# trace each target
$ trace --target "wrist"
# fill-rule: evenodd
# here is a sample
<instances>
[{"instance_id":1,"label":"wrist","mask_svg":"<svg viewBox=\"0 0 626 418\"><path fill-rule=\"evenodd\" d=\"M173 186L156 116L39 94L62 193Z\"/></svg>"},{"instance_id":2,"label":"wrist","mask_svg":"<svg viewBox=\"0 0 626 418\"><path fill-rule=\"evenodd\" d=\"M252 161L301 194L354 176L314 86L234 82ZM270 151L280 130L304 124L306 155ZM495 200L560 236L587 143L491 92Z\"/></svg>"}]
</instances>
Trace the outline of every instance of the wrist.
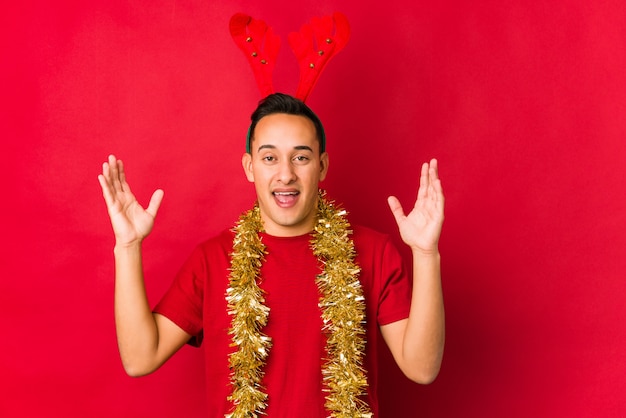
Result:
<instances>
[{"instance_id":1,"label":"wrist","mask_svg":"<svg viewBox=\"0 0 626 418\"><path fill-rule=\"evenodd\" d=\"M421 248L411 247L412 254L414 258L427 259L439 259L440 255L439 251L437 247L434 248L429 250L425 250Z\"/></svg>"},{"instance_id":2,"label":"wrist","mask_svg":"<svg viewBox=\"0 0 626 418\"><path fill-rule=\"evenodd\" d=\"M114 248L114 253L133 252L141 249L142 244L141 240L135 240L137 241L127 242L116 242Z\"/></svg>"}]
</instances>

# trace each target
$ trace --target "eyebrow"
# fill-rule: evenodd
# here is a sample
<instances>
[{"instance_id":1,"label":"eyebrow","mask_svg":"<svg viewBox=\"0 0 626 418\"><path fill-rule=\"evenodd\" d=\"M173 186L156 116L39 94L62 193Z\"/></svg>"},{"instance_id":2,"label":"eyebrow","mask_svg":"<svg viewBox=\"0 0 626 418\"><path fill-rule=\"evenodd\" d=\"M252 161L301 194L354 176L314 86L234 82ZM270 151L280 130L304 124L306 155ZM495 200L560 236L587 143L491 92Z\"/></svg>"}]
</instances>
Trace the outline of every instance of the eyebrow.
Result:
<instances>
[{"instance_id":1,"label":"eyebrow","mask_svg":"<svg viewBox=\"0 0 626 418\"><path fill-rule=\"evenodd\" d=\"M311 152L313 152L312 148L308 146L304 145L294 146L294 150L307 150ZM262 145L258 148L258 152L259 152L264 149L274 149L278 148L274 145L268 144L264 145Z\"/></svg>"}]
</instances>

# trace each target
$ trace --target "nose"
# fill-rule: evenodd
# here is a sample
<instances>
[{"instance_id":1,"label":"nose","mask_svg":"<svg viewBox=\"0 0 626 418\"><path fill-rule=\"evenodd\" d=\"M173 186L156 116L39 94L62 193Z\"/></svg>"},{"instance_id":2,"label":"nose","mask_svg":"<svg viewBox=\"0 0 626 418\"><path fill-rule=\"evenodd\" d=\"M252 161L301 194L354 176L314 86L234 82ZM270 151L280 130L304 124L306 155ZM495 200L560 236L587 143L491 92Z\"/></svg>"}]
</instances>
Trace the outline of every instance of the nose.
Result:
<instances>
[{"instance_id":1,"label":"nose","mask_svg":"<svg viewBox=\"0 0 626 418\"><path fill-rule=\"evenodd\" d=\"M285 159L279 163L278 168L278 181L284 184L289 184L295 181L297 177L295 171L294 167L291 161L287 159Z\"/></svg>"}]
</instances>

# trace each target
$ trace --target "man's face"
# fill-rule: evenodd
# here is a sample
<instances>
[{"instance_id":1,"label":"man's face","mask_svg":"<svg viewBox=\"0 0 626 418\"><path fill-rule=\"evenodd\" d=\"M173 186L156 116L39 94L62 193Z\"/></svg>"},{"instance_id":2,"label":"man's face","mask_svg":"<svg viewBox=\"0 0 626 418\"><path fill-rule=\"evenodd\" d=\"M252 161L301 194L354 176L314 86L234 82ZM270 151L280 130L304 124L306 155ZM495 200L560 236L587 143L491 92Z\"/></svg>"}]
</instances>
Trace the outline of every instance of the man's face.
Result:
<instances>
[{"instance_id":1,"label":"man's face","mask_svg":"<svg viewBox=\"0 0 626 418\"><path fill-rule=\"evenodd\" d=\"M315 125L307 117L279 113L263 117L256 125L250 154L243 154L242 165L249 181L254 182L265 231L270 235L281 236L295 236L309 233L313 228L317 211L318 183L325 178L328 167L328 157L326 153L319 154L319 142L316 137Z\"/></svg>"}]
</instances>

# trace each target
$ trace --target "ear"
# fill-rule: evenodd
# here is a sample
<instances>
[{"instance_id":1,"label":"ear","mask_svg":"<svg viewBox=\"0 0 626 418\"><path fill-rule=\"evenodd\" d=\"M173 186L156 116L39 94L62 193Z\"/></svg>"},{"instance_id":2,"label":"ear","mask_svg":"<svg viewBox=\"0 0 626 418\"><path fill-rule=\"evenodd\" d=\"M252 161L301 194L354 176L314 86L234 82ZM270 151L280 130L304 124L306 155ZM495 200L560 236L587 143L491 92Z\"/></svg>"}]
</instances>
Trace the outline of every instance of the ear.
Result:
<instances>
[{"instance_id":1,"label":"ear","mask_svg":"<svg viewBox=\"0 0 626 418\"><path fill-rule=\"evenodd\" d=\"M251 154L245 152L242 156L242 166L245 174L249 182L254 182L254 177L252 167L252 158Z\"/></svg>"},{"instance_id":2,"label":"ear","mask_svg":"<svg viewBox=\"0 0 626 418\"><path fill-rule=\"evenodd\" d=\"M329 157L327 152L325 152L321 154L320 159L320 181L324 180L327 174L329 165Z\"/></svg>"}]
</instances>

